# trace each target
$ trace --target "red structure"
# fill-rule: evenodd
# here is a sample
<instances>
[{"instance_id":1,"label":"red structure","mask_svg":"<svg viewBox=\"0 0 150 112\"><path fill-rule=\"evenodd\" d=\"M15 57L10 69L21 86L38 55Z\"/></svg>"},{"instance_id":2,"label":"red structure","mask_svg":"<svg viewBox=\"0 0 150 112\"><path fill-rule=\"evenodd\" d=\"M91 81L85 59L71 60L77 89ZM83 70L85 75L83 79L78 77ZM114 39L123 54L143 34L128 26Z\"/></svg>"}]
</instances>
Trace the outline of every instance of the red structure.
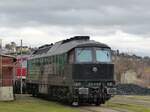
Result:
<instances>
[{"instance_id":1,"label":"red structure","mask_svg":"<svg viewBox=\"0 0 150 112\"><path fill-rule=\"evenodd\" d=\"M29 56L22 56L22 57L19 57L19 56L17 57L17 67L16 67L16 79L20 79L22 75L22 79L26 79L26 74L27 74L27 61ZM23 64L21 65L21 64ZM21 66L22 66L22 67Z\"/></svg>"},{"instance_id":2,"label":"red structure","mask_svg":"<svg viewBox=\"0 0 150 112\"><path fill-rule=\"evenodd\" d=\"M21 56L17 56L17 62L15 71L16 75L15 80L15 89L14 89L16 94L17 92L19 94L21 90L20 91L21 83L21 78L22 80L22 92L25 93L25 90L26 84L25 84L27 72L27 62L29 55L25 55Z\"/></svg>"},{"instance_id":3,"label":"red structure","mask_svg":"<svg viewBox=\"0 0 150 112\"><path fill-rule=\"evenodd\" d=\"M15 74L16 60L16 58L11 56L5 55L0 55L0 85L1 87L6 86L13 86L13 81L16 81L14 80Z\"/></svg>"},{"instance_id":4,"label":"red structure","mask_svg":"<svg viewBox=\"0 0 150 112\"><path fill-rule=\"evenodd\" d=\"M16 71L16 75L18 79L21 77L22 74L22 78L25 79L26 77L26 72L27 74L26 68L23 67L21 70L21 67L17 67Z\"/></svg>"}]
</instances>

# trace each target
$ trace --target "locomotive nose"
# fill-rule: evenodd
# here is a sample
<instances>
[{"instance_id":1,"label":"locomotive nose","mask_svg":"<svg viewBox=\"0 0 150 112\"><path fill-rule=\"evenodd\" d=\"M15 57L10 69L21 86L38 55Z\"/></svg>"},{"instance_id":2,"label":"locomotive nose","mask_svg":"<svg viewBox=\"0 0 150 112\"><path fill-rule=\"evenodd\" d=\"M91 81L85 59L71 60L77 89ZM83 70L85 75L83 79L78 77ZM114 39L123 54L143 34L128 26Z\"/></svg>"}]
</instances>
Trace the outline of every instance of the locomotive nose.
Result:
<instances>
[{"instance_id":1,"label":"locomotive nose","mask_svg":"<svg viewBox=\"0 0 150 112\"><path fill-rule=\"evenodd\" d=\"M90 81L95 80L93 81L98 80L104 80L102 79L109 80L113 80L114 74L114 68L113 64L73 64L72 68L73 72L72 70L73 78L75 80L84 80L82 81L87 80L92 80Z\"/></svg>"}]
</instances>

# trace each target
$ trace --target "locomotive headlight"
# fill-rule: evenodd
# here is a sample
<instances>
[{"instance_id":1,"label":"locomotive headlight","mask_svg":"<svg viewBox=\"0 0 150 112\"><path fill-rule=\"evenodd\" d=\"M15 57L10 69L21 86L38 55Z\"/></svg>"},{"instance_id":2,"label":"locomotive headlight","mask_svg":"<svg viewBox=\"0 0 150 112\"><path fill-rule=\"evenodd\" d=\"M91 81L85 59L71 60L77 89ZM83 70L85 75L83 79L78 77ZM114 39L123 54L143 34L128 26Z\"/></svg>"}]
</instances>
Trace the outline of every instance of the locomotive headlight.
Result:
<instances>
[{"instance_id":1,"label":"locomotive headlight","mask_svg":"<svg viewBox=\"0 0 150 112\"><path fill-rule=\"evenodd\" d=\"M107 82L107 86L113 86L113 82Z\"/></svg>"},{"instance_id":2,"label":"locomotive headlight","mask_svg":"<svg viewBox=\"0 0 150 112\"><path fill-rule=\"evenodd\" d=\"M115 88L107 88L107 94L116 95L117 89Z\"/></svg>"},{"instance_id":3,"label":"locomotive headlight","mask_svg":"<svg viewBox=\"0 0 150 112\"><path fill-rule=\"evenodd\" d=\"M81 86L81 82L76 82L75 81L74 86Z\"/></svg>"}]
</instances>

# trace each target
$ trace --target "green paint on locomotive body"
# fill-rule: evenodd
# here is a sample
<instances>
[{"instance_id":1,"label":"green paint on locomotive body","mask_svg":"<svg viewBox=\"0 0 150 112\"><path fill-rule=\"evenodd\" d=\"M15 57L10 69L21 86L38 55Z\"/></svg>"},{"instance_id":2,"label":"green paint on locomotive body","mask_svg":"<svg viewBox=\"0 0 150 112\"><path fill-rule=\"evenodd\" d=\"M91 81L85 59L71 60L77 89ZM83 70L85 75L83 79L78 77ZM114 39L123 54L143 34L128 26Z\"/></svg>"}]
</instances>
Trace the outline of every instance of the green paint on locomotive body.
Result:
<instances>
[{"instance_id":1,"label":"green paint on locomotive body","mask_svg":"<svg viewBox=\"0 0 150 112\"><path fill-rule=\"evenodd\" d=\"M42 75L46 75L47 73L48 77L50 75L54 76L55 75L63 75L64 71L64 66L67 62L67 55L65 52L64 54L49 56L37 58L32 59L28 60L28 80L34 80L38 81L42 80L40 79Z\"/></svg>"}]
</instances>

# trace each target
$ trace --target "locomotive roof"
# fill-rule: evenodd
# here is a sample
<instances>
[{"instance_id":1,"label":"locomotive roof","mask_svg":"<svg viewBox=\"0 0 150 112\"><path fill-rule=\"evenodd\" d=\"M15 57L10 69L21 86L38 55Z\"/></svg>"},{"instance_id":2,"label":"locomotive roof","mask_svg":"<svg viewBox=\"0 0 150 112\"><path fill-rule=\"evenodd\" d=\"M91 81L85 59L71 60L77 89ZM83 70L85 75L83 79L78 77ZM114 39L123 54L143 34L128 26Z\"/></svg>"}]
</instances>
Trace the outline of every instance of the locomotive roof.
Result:
<instances>
[{"instance_id":1,"label":"locomotive roof","mask_svg":"<svg viewBox=\"0 0 150 112\"><path fill-rule=\"evenodd\" d=\"M31 54L34 55L40 55L46 53L50 50L53 45L53 44L48 45L47 43L46 45L44 45L40 47Z\"/></svg>"},{"instance_id":2,"label":"locomotive roof","mask_svg":"<svg viewBox=\"0 0 150 112\"><path fill-rule=\"evenodd\" d=\"M49 56L53 55L62 54L67 52L73 49L73 48L80 47L85 47L89 46L92 47L92 46L104 48L111 48L105 44L98 42L89 39L89 36L78 36L68 39L57 42L53 45L52 44L48 45L50 46L46 45L47 47L44 46L43 48L43 46L39 48L36 52L32 54L31 58L35 58Z\"/></svg>"}]
</instances>

